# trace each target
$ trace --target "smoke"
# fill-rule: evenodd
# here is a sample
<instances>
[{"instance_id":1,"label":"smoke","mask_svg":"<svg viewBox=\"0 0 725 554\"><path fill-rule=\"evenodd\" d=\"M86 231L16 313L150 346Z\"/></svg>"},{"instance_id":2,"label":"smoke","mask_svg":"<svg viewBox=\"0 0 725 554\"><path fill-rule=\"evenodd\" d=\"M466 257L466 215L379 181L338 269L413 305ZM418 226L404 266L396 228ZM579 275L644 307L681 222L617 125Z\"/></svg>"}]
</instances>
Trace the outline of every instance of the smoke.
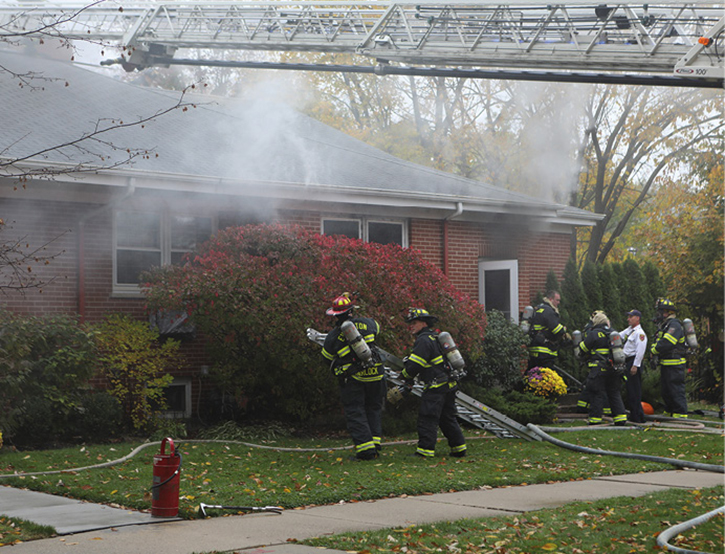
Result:
<instances>
[{"instance_id":1,"label":"smoke","mask_svg":"<svg viewBox=\"0 0 725 554\"><path fill-rule=\"evenodd\" d=\"M519 93L515 99L517 110L522 116L519 158L521 162L519 173L525 191L546 200L566 204L571 193L577 188L580 169L577 153L580 146L580 129L590 85L525 83L520 86Z\"/></svg>"},{"instance_id":2,"label":"smoke","mask_svg":"<svg viewBox=\"0 0 725 554\"><path fill-rule=\"evenodd\" d=\"M298 81L280 76L272 76L245 89L241 95L225 102L225 112L230 116L218 124L216 132L226 138L225 148L229 165L224 173L235 179L292 182L309 184L320 180L323 167L317 151L309 141L309 120L300 113L308 94Z\"/></svg>"}]
</instances>

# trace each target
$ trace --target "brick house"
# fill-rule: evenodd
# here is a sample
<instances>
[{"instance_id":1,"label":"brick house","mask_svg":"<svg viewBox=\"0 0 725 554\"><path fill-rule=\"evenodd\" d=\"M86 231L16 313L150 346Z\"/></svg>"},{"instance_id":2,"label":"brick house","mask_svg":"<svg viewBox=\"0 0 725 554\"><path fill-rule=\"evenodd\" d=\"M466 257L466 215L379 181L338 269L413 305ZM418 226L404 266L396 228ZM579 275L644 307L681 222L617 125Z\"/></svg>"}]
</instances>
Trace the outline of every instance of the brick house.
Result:
<instances>
[{"instance_id":1,"label":"brick house","mask_svg":"<svg viewBox=\"0 0 725 554\"><path fill-rule=\"evenodd\" d=\"M116 129L17 163L15 169L67 168L69 172L50 179L34 178L19 186L16 179L0 176L0 216L7 222L2 238L23 237L34 247L51 241L46 251L59 254L50 265L38 269L40 278L56 277L40 294L32 290L24 296L8 293L1 300L3 307L26 314L73 313L92 322L111 312L126 312L145 319L144 301L138 287L138 272L153 265L174 263L221 227L250 222L296 223L317 232L345 234L370 241L393 242L416 249L445 272L459 289L488 307L500 309L517 322L521 310L542 287L549 269L561 275L569 254L571 237L575 227L594 225L599 215L526 196L400 160L283 106L265 101L196 97L196 107L173 110L143 125ZM60 61L28 56L16 51L0 51L0 64L16 75L0 74L0 105L13 108L0 110L0 157L15 159L38 153L113 122L126 125L174 106L180 94L136 86ZM175 376L185 416L199 397L205 357L198 341L185 345L187 369ZM50 79L19 86L29 70ZM72 171L80 162L103 168L96 171Z\"/></svg>"}]
</instances>

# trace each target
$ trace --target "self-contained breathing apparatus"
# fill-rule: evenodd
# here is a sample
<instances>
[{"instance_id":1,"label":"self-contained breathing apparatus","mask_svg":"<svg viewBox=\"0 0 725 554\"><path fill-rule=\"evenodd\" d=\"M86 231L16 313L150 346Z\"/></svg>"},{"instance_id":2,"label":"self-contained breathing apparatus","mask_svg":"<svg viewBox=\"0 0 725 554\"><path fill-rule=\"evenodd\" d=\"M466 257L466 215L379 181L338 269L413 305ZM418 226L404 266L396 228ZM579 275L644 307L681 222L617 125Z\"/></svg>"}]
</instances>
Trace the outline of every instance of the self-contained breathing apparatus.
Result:
<instances>
[{"instance_id":1,"label":"self-contained breathing apparatus","mask_svg":"<svg viewBox=\"0 0 725 554\"><path fill-rule=\"evenodd\" d=\"M354 356L355 360L342 372L333 371L338 377L343 380L359 372L373 367L382 361L380 355L375 345L371 348L363 338L354 322L350 320L346 320L340 326L341 331L345 340ZM332 364L344 364L344 360L336 359Z\"/></svg>"},{"instance_id":2,"label":"self-contained breathing apparatus","mask_svg":"<svg viewBox=\"0 0 725 554\"><path fill-rule=\"evenodd\" d=\"M450 333L443 331L438 334L437 339L440 346L445 356L444 361L449 367L448 373L449 373L451 379L457 381L465 377L467 374L465 370L465 362L457 347L457 346Z\"/></svg>"},{"instance_id":3,"label":"self-contained breathing apparatus","mask_svg":"<svg viewBox=\"0 0 725 554\"><path fill-rule=\"evenodd\" d=\"M626 370L625 363L625 357L623 349L623 342L620 333L614 330L613 329L609 335L609 341L612 363L615 373L619 376L623 376Z\"/></svg>"},{"instance_id":4,"label":"self-contained breathing apparatus","mask_svg":"<svg viewBox=\"0 0 725 554\"><path fill-rule=\"evenodd\" d=\"M534 310L533 306L526 306L523 312L520 324L520 328L524 334L529 335L531 330L531 320L533 316Z\"/></svg>"},{"instance_id":5,"label":"self-contained breathing apparatus","mask_svg":"<svg viewBox=\"0 0 725 554\"><path fill-rule=\"evenodd\" d=\"M450 333L444 331L435 335L439 346L443 355L443 362L444 370L448 377L452 381L458 381L464 378L468 374L465 370L465 362L457 346ZM412 392L413 382L391 388L387 395L387 400L392 404L396 404ZM404 363L408 358L404 358Z\"/></svg>"},{"instance_id":6,"label":"self-contained breathing apparatus","mask_svg":"<svg viewBox=\"0 0 725 554\"><path fill-rule=\"evenodd\" d=\"M372 351L361 335L353 322L348 319L341 324L341 331L342 331L346 341L362 366L367 369L375 364Z\"/></svg>"}]
</instances>

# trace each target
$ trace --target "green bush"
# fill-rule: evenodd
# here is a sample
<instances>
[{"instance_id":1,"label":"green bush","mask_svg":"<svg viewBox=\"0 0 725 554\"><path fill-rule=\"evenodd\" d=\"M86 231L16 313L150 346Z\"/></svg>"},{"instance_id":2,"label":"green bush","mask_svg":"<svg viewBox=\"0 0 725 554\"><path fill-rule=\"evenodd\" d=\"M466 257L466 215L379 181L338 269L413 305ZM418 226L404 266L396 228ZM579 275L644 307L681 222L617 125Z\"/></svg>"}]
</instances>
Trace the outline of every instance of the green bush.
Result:
<instances>
[{"instance_id":1,"label":"green bush","mask_svg":"<svg viewBox=\"0 0 725 554\"><path fill-rule=\"evenodd\" d=\"M504 392L496 388L485 388L469 384L463 387L465 392L491 408L505 415L523 425L530 423L543 424L553 422L558 408L555 402L535 395L529 392L511 391Z\"/></svg>"},{"instance_id":2,"label":"green bush","mask_svg":"<svg viewBox=\"0 0 725 554\"><path fill-rule=\"evenodd\" d=\"M528 356L526 346L528 338L517 325L508 320L504 314L496 310L491 310L487 315L486 337L483 346L483 355L467 369L469 379L475 384L485 388L497 387L505 391L512 390L520 381Z\"/></svg>"},{"instance_id":3,"label":"green bush","mask_svg":"<svg viewBox=\"0 0 725 554\"><path fill-rule=\"evenodd\" d=\"M474 362L481 354L485 317L482 306L457 291L437 268L423 259L416 251L393 245L383 245L337 236L324 236L294 227L253 225L223 230L205 244L189 264L158 269L148 275L147 297L151 309L185 311L209 340L210 352L214 362L212 373L220 389L232 393L244 416L265 419L292 420L302 424L339 412L338 388L320 354L320 347L306 339L305 328L312 327L324 332L330 329L333 319L324 314L333 299L344 291L356 291L355 300L361 307L359 314L376 319L382 328L377 342L387 350L401 357L413 342L403 318L409 306L423 307L440 317L440 327L451 333L467 361Z\"/></svg>"},{"instance_id":4,"label":"green bush","mask_svg":"<svg viewBox=\"0 0 725 554\"><path fill-rule=\"evenodd\" d=\"M103 442L117 437L123 432L123 412L120 402L115 397L104 391L89 391L82 399L82 409L78 411L74 418L75 432L80 439L90 442Z\"/></svg>"},{"instance_id":5,"label":"green bush","mask_svg":"<svg viewBox=\"0 0 725 554\"><path fill-rule=\"evenodd\" d=\"M173 377L167 372L177 367L179 360L178 353L179 343L171 339L160 344L158 333L146 323L132 320L128 316L115 314L108 317L101 323L96 326L97 332L95 336L98 348L101 376L107 380L108 392L118 400L122 406L126 424L132 426L135 431L152 431L156 425L155 419L164 408L164 388L171 384Z\"/></svg>"},{"instance_id":6,"label":"green bush","mask_svg":"<svg viewBox=\"0 0 725 554\"><path fill-rule=\"evenodd\" d=\"M180 439L187 438L188 433L186 424L182 421L170 418L157 417L154 422L150 437L148 438L152 441L160 441L167 437L171 437L173 439Z\"/></svg>"},{"instance_id":7,"label":"green bush","mask_svg":"<svg viewBox=\"0 0 725 554\"><path fill-rule=\"evenodd\" d=\"M80 408L86 385L93 373L93 364L95 357L93 334L81 326L75 318L64 316L57 316L42 318L21 316L0 310L0 429L8 441L18 445L45 445L65 439L73 434L72 420Z\"/></svg>"}]
</instances>

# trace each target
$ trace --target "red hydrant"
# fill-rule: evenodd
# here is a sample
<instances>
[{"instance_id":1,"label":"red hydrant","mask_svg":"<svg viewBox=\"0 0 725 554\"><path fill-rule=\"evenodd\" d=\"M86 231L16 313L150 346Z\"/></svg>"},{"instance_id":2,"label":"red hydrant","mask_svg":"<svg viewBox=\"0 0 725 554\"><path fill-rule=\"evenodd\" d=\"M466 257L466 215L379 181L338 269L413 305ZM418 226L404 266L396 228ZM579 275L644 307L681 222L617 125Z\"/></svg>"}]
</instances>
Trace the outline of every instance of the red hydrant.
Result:
<instances>
[{"instance_id":1,"label":"red hydrant","mask_svg":"<svg viewBox=\"0 0 725 554\"><path fill-rule=\"evenodd\" d=\"M181 454L175 452L174 444L171 438L162 439L160 454L154 455L153 466L152 503L151 515L157 517L173 517L178 514L179 502L179 488L181 464ZM165 455L165 449L167 442L169 446L169 454Z\"/></svg>"}]
</instances>

